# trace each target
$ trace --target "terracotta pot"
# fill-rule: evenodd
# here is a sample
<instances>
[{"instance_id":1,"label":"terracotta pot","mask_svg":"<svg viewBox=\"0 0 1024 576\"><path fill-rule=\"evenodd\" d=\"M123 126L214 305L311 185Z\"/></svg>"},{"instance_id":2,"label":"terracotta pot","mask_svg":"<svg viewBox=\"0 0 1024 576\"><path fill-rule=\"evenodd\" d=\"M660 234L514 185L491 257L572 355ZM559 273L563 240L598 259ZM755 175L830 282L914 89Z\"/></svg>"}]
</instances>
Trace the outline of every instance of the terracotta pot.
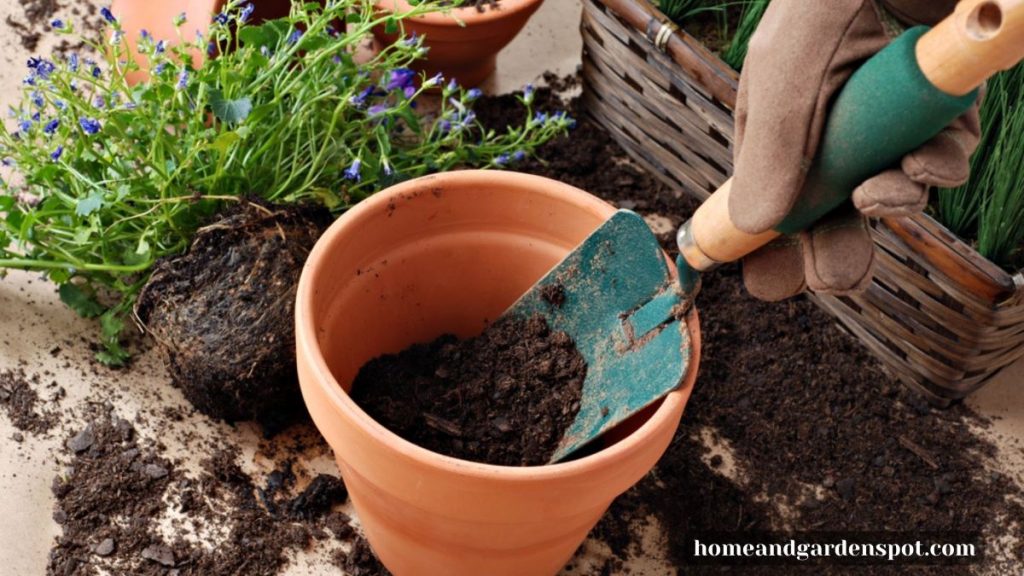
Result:
<instances>
[{"instance_id":1,"label":"terracotta pot","mask_svg":"<svg viewBox=\"0 0 1024 576\"><path fill-rule=\"evenodd\" d=\"M699 361L700 335L695 311L688 320L695 353L685 385L614 431L617 442L577 461L537 467L506 467L476 463L436 454L402 439L371 419L346 393L356 374L366 361L451 332L466 338L480 331L615 211L610 205L573 187L541 177L506 172L464 171L425 177L394 186L357 205L338 220L317 243L302 274L296 304L298 365L302 392L312 418L332 448L369 542L383 563L398 576L447 575L529 576L555 574L570 558L614 498L629 488L650 470L669 445L692 389Z\"/></svg>"},{"instance_id":2,"label":"terracotta pot","mask_svg":"<svg viewBox=\"0 0 1024 576\"><path fill-rule=\"evenodd\" d=\"M227 0L186 0L178 2L154 2L150 0L113 0L111 10L120 22L130 46L135 47L142 30L147 30L157 40L164 39L170 43L178 38L178 33L173 24L173 20L183 12L186 16L186 21L181 28L182 37L190 41L198 31L205 35L214 16L220 12ZM291 5L291 0L251 0L255 8L251 21L255 22L287 16ZM140 71L127 75L128 82L135 83L144 80L148 75ZM142 65L145 61L145 57L133 52L133 58ZM197 63L199 54L194 52L193 57Z\"/></svg>"},{"instance_id":3,"label":"terracotta pot","mask_svg":"<svg viewBox=\"0 0 1024 576\"><path fill-rule=\"evenodd\" d=\"M446 14L438 12L404 20L405 31L408 36L414 33L425 38L424 43L430 49L425 58L414 67L430 76L440 72L447 78L454 78L464 87L477 86L495 71L497 54L516 36L540 5L543 0L499 0L497 7L488 7L482 13L473 7L455 9ZM411 7L407 0L376 0L376 6L383 10L400 12L409 11ZM383 28L378 28L373 31L379 43L389 44L395 41L397 36L385 34Z\"/></svg>"}]
</instances>

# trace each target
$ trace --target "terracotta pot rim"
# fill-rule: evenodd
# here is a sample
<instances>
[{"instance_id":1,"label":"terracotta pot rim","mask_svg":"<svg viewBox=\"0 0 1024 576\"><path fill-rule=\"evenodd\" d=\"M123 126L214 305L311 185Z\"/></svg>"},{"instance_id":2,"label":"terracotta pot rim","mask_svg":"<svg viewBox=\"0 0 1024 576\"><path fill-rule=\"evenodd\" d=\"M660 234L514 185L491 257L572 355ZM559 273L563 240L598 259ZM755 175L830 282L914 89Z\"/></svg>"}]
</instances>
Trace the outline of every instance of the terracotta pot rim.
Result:
<instances>
[{"instance_id":1,"label":"terracotta pot rim","mask_svg":"<svg viewBox=\"0 0 1024 576\"><path fill-rule=\"evenodd\" d=\"M462 21L467 28L473 26L504 19L524 10L531 9L534 5L542 2L544 0L499 0L498 6L494 8L487 8L482 13L472 6L452 9L449 13L439 12L434 12L413 18L410 22L435 26L443 26L461 28L458 20ZM383 10L404 12L414 8L407 0L375 0L375 5Z\"/></svg>"},{"instance_id":2,"label":"terracotta pot rim","mask_svg":"<svg viewBox=\"0 0 1024 576\"><path fill-rule=\"evenodd\" d=\"M348 211L344 220L340 219L331 225L312 250L302 273L296 296L296 344L299 357L305 357L313 374L312 384L322 389L335 410L344 414L376 440L408 458L428 463L436 468L464 476L494 479L544 480L548 478L587 474L612 465L643 442L677 410L683 408L691 395L698 370L701 351L701 337L698 312L694 307L687 316L687 323L692 342L692 354L688 372L682 386L669 394L655 412L636 430L613 445L578 460L548 465L520 467L488 464L451 457L427 449L402 438L372 418L346 393L329 368L318 343L316 324L312 304L315 298L312 277L314 270L321 268L336 239L365 214L387 210L392 199L405 193L420 189L426 181L451 185L492 182L498 179L548 195L569 196L586 208L603 209L606 203L572 186L535 175L487 170L464 170L426 176L404 182L364 200Z\"/></svg>"}]
</instances>

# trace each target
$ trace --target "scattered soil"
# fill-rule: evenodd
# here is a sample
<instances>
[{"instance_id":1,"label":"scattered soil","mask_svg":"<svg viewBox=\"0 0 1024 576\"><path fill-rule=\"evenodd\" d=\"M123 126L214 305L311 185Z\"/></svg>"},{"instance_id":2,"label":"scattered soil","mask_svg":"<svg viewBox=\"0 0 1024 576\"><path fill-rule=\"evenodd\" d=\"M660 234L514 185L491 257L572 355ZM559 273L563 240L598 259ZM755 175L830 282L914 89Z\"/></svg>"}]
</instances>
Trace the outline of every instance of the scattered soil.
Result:
<instances>
[{"instance_id":1,"label":"scattered soil","mask_svg":"<svg viewBox=\"0 0 1024 576\"><path fill-rule=\"evenodd\" d=\"M289 463L269 474L262 486L240 468L236 451L221 448L203 462L198 480L186 475L177 464L162 456L163 446L139 438L132 424L106 411L69 438L64 446L73 460L66 472L54 480L53 491L57 501L54 517L64 531L52 549L48 575L90 575L102 573L223 576L241 574L268 576L279 573L294 552L308 548L313 539L335 538L351 544L357 536L346 515L334 509L348 498L343 483L334 476L318 475L296 495L296 478ZM218 532L206 546L184 536L195 533L195 526ZM374 566L375 561L355 560L359 565Z\"/></svg>"},{"instance_id":2,"label":"scattered soil","mask_svg":"<svg viewBox=\"0 0 1024 576\"><path fill-rule=\"evenodd\" d=\"M55 425L57 417L54 413L40 411L37 405L40 399L36 390L40 383L40 379L37 375L30 378L21 370L0 371L0 405L4 408L11 423L20 431L38 434L47 432Z\"/></svg>"},{"instance_id":3,"label":"scattered soil","mask_svg":"<svg viewBox=\"0 0 1024 576\"><path fill-rule=\"evenodd\" d=\"M70 10L65 10L66 5L58 0L23 0L17 4L23 9L20 20L9 14L4 21L18 38L22 47L28 52L36 52L41 39L52 30L51 21L65 13L71 16L79 30L85 36L95 39L102 37L104 26L98 15L98 9L96 3L82 2L74 2ZM67 53L85 48L85 42L72 42L62 36L54 48L55 53Z\"/></svg>"},{"instance_id":4,"label":"scattered soil","mask_svg":"<svg viewBox=\"0 0 1024 576\"><path fill-rule=\"evenodd\" d=\"M744 292L738 264L705 275L698 302L704 346L698 380L681 426L668 451L649 476L617 500L591 535L609 544L615 557L622 559L640 553L643 527L653 521L666 533L669 560L688 574L723 573L723 566L694 566L686 551L687 535L711 531L742 533L759 530L792 531L888 531L981 532L987 540L1024 537L1024 493L1010 478L992 468L997 448L971 430L988 424L961 404L940 412L892 378L858 341L841 331L832 318L804 297L774 304L757 301ZM662 185L634 165L605 131L588 119L573 103L568 106L580 123L569 138L547 144L538 153L540 160L531 160L515 168L568 182L622 207L670 219L674 228L688 218L698 203ZM475 109L487 126L501 126L522 116L521 107L510 97L484 98ZM1019 569L1024 555L1019 543L990 551L980 568L998 573ZM818 565L810 568L745 567L742 574L847 574L851 568ZM871 574L965 574L965 567L872 567ZM539 107L566 108L547 91L537 91ZM676 252L671 232L659 238L672 256ZM619 574L621 562L610 560L600 573ZM733 461L737 471L728 478L723 461ZM713 454L708 436L726 445Z\"/></svg>"},{"instance_id":5,"label":"scattered soil","mask_svg":"<svg viewBox=\"0 0 1024 576\"><path fill-rule=\"evenodd\" d=\"M499 465L527 466L546 463L579 410L586 364L568 333L550 330L543 316L527 318L503 317L477 337L460 341L448 334L428 344L417 344L397 354L382 356L367 363L356 377L352 391L353 398L374 419L407 440L434 451L459 458Z\"/></svg>"},{"instance_id":6,"label":"scattered soil","mask_svg":"<svg viewBox=\"0 0 1024 576\"><path fill-rule=\"evenodd\" d=\"M199 230L188 253L159 262L137 302L136 313L146 329L166 352L167 362L173 382L202 413L229 421L255 419L274 429L305 414L297 382L294 343L294 298L300 272L311 248L330 221L330 214L322 208L265 206L254 201L241 204Z\"/></svg>"}]
</instances>

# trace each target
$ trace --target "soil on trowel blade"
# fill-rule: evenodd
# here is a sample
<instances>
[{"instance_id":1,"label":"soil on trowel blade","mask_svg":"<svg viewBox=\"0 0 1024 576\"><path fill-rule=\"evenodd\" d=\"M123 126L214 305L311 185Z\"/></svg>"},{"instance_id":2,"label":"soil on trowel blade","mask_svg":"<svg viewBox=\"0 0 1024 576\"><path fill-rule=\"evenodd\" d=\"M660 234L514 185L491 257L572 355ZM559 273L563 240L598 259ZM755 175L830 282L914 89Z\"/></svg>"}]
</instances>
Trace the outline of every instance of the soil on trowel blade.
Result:
<instances>
[{"instance_id":1,"label":"soil on trowel blade","mask_svg":"<svg viewBox=\"0 0 1024 576\"><path fill-rule=\"evenodd\" d=\"M464 459L500 465L522 466L546 464L578 412L587 365L568 334L551 330L542 316L528 318L502 317L478 337L460 341L448 334L428 344L417 344L397 354L379 357L366 364L356 377L352 391L353 399L373 418L403 438L436 452Z\"/></svg>"},{"instance_id":2,"label":"soil on trowel blade","mask_svg":"<svg viewBox=\"0 0 1024 576\"><path fill-rule=\"evenodd\" d=\"M198 409L208 415L230 421L254 419L273 429L303 413L296 375L294 340L294 298L300 271L314 243L330 220L329 214L320 208L268 206L246 201L199 230L187 254L159 262L138 300L137 314L146 329L167 353L167 361L173 382Z\"/></svg>"}]
</instances>

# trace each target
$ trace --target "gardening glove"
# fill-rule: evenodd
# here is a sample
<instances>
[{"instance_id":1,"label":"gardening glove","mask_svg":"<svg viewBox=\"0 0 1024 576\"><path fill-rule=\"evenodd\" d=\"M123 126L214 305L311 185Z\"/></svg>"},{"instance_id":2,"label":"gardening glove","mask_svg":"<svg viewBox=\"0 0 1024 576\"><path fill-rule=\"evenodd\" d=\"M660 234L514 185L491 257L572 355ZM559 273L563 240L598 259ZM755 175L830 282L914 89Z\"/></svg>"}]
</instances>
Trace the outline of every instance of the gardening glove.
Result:
<instances>
[{"instance_id":1,"label":"gardening glove","mask_svg":"<svg viewBox=\"0 0 1024 576\"><path fill-rule=\"evenodd\" d=\"M824 3L801 0L773 0L751 41L740 80L736 114L735 172L729 204L730 217L739 229L755 235L778 225L793 206L815 155L832 98L861 63L883 48L909 24L934 24L954 9L955 0L830 0ZM763 300L780 300L805 290L838 294L863 290L871 279L875 251L865 217L901 216L919 212L926 206L929 186L953 187L967 181L970 155L979 143L980 124L976 106L930 142L903 158L901 165L863 182L852 194L852 205L838 210L802 233L780 238L744 259L743 270L747 291Z\"/></svg>"}]
</instances>

